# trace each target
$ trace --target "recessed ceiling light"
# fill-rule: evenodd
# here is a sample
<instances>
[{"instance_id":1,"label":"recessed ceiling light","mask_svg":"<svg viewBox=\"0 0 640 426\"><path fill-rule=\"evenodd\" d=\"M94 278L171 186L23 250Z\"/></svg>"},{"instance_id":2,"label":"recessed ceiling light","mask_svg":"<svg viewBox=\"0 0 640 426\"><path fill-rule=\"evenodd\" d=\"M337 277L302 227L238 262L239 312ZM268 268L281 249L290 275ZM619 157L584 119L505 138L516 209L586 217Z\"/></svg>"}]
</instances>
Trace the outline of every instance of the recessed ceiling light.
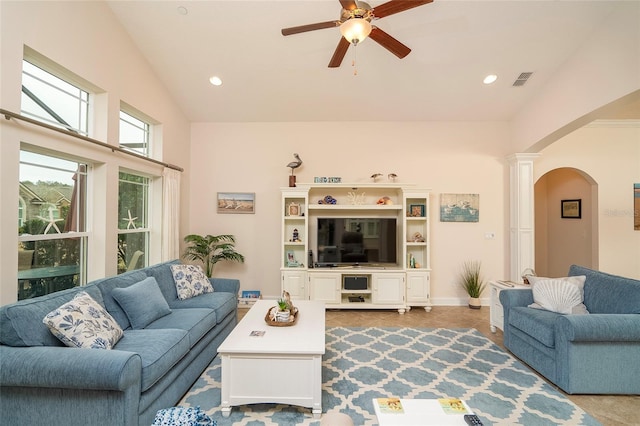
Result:
<instances>
[{"instance_id":1,"label":"recessed ceiling light","mask_svg":"<svg viewBox=\"0 0 640 426\"><path fill-rule=\"evenodd\" d=\"M187 15L188 13L188 9L186 7L182 6L178 6L177 8L177 12L182 15Z\"/></svg>"},{"instance_id":2,"label":"recessed ceiling light","mask_svg":"<svg viewBox=\"0 0 640 426\"><path fill-rule=\"evenodd\" d=\"M211 76L209 80L211 84L215 86L219 86L222 85L222 81L220 77L216 76Z\"/></svg>"},{"instance_id":3,"label":"recessed ceiling light","mask_svg":"<svg viewBox=\"0 0 640 426\"><path fill-rule=\"evenodd\" d=\"M497 75L493 74L489 74L491 75L488 75L484 78L483 83L488 85L494 83L497 79L498 78Z\"/></svg>"}]
</instances>

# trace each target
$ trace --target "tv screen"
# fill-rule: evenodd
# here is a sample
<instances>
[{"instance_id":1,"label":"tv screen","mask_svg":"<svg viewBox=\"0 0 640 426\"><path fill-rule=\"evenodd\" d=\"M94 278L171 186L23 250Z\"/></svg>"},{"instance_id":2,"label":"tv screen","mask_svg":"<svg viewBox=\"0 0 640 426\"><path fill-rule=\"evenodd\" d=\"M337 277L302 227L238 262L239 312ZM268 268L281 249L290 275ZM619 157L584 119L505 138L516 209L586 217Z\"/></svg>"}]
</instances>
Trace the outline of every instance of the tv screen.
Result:
<instances>
[{"instance_id":1,"label":"tv screen","mask_svg":"<svg viewBox=\"0 0 640 426\"><path fill-rule=\"evenodd\" d=\"M396 233L397 229L396 218L317 218L317 257L319 266L336 265L383 264L381 265L397 264L397 240Z\"/></svg>"}]
</instances>

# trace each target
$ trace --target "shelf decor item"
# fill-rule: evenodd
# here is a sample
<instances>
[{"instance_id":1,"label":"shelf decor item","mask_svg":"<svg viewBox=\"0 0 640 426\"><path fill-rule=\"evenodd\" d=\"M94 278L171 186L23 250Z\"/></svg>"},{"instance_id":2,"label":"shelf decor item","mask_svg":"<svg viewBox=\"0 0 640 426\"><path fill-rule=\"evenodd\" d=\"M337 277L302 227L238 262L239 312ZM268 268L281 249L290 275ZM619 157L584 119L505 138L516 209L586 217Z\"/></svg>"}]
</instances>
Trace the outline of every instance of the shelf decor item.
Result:
<instances>
[{"instance_id":1,"label":"shelf decor item","mask_svg":"<svg viewBox=\"0 0 640 426\"><path fill-rule=\"evenodd\" d=\"M300 206L299 204L295 202L291 202L288 207L288 215L291 216L299 216L300 214Z\"/></svg>"},{"instance_id":2,"label":"shelf decor item","mask_svg":"<svg viewBox=\"0 0 640 426\"><path fill-rule=\"evenodd\" d=\"M425 217L425 205L421 204L411 204L407 213L408 218L409 217Z\"/></svg>"}]
</instances>

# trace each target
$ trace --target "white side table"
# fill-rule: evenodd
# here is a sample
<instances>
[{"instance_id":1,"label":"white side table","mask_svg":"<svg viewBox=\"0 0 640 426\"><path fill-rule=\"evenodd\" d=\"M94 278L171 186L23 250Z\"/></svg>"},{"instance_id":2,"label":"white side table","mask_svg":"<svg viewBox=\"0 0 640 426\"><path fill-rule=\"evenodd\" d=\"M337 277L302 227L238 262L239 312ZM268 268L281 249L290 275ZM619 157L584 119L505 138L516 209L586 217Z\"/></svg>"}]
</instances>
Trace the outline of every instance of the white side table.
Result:
<instances>
[{"instance_id":1,"label":"white side table","mask_svg":"<svg viewBox=\"0 0 640 426\"><path fill-rule=\"evenodd\" d=\"M515 283L508 281L489 281L490 289L490 329L492 333L496 333L496 327L503 331L504 327L504 317L503 308L500 302L499 297L500 291L507 289L531 289L530 285Z\"/></svg>"}]
</instances>

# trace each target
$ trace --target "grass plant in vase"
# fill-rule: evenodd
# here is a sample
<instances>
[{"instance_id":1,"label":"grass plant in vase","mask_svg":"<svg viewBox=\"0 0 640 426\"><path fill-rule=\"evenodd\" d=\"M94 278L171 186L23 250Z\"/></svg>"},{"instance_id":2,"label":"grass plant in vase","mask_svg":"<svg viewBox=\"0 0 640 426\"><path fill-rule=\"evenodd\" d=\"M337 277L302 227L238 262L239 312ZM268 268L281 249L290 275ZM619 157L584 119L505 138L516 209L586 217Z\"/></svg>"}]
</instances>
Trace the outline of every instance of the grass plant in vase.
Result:
<instances>
[{"instance_id":1,"label":"grass plant in vase","mask_svg":"<svg viewBox=\"0 0 640 426\"><path fill-rule=\"evenodd\" d=\"M481 307L480 297L486 285L481 275L481 262L477 261L468 261L463 264L462 272L460 273L459 280L460 285L464 288L469 297L468 306L472 309L480 309Z\"/></svg>"}]
</instances>

